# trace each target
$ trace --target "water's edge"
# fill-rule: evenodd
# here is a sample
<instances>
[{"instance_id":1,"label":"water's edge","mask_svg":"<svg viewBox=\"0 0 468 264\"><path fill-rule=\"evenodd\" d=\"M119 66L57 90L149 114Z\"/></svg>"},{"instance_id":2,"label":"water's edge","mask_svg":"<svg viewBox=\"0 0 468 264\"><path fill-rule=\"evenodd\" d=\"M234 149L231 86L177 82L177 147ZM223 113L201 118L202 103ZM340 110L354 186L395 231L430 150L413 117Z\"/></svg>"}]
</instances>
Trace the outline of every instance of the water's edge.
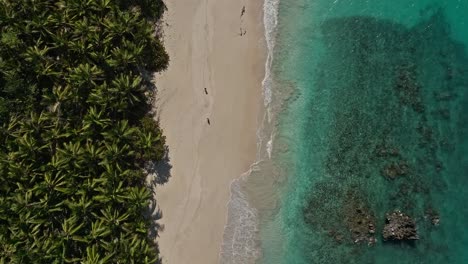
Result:
<instances>
[{"instance_id":1,"label":"water's edge","mask_svg":"<svg viewBox=\"0 0 468 264\"><path fill-rule=\"evenodd\" d=\"M273 145L274 133L272 126L274 115L271 108L273 93L272 93L273 79L271 71L275 42L275 36L278 19L278 10L279 0L264 0L263 13L264 35L267 55L265 63L265 75L262 82L263 108L263 117L257 130L257 148L256 161L251 165L250 169L238 178L233 180L230 185L230 199L227 205L228 209L227 219L223 236L223 241L220 252L220 264L244 264L255 263L261 255L261 251L258 224L258 212L250 203L244 186L248 178L252 177L252 173L259 170L259 165L265 160L270 159Z\"/></svg>"}]
</instances>

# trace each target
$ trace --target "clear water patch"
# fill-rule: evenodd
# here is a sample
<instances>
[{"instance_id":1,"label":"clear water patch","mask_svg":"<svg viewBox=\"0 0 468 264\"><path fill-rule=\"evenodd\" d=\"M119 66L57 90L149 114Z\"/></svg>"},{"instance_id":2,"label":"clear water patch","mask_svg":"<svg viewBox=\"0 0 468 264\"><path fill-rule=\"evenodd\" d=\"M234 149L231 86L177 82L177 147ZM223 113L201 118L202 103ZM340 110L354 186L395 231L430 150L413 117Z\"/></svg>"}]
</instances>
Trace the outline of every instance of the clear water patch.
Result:
<instances>
[{"instance_id":1,"label":"clear water patch","mask_svg":"<svg viewBox=\"0 0 468 264\"><path fill-rule=\"evenodd\" d=\"M406 8L419 8L418 17L407 23L379 14L333 15L333 10L315 25L314 33L306 32L299 44L311 43L322 49L319 55L307 55L314 58L313 64L304 56L303 60L295 62L296 68L281 76L297 83L297 97L283 114L279 142L287 142L289 151L279 158L290 166L287 192L283 195L281 208L271 222L281 226L282 232L281 254L266 250L263 263L395 263L467 263L468 259L465 249L468 245L467 225L468 211L464 205L468 196L466 189L468 166L468 60L466 43L460 41L461 34L452 30L462 28L450 22L461 20L452 16L454 8L435 5L415 5ZM418 240L396 241L383 241L386 220L394 211L410 217L415 224ZM311 44L295 48L313 49ZM296 51L291 54L304 54L304 51ZM294 62L290 55L286 61ZM263 235L268 239L275 236Z\"/></svg>"}]
</instances>

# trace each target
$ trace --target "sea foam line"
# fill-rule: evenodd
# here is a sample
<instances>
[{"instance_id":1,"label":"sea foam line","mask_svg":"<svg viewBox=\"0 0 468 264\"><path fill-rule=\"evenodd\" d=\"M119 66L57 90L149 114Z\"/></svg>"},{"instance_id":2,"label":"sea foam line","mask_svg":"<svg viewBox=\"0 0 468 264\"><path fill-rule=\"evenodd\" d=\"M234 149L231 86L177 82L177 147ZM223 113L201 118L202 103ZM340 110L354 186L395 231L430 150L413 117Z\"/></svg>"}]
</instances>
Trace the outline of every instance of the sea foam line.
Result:
<instances>
[{"instance_id":1,"label":"sea foam line","mask_svg":"<svg viewBox=\"0 0 468 264\"><path fill-rule=\"evenodd\" d=\"M227 223L224 230L223 241L220 254L220 263L225 264L252 264L260 257L260 248L258 244L257 234L258 234L257 212L255 208L251 207L246 196L242 191L242 179L250 175L255 165L252 165L252 168L241 176L241 178L233 180L231 183L230 188L231 195L228 204L228 208Z\"/></svg>"},{"instance_id":2,"label":"sea foam line","mask_svg":"<svg viewBox=\"0 0 468 264\"><path fill-rule=\"evenodd\" d=\"M278 22L278 14L279 0L265 0L263 8L264 14L263 21L264 23L265 37L267 48L267 56L265 66L265 75L262 83L264 99L264 106L266 107L268 118L269 124L271 121L270 105L272 100L272 90L273 82L272 78L271 69L273 58L275 44L275 40L276 30Z\"/></svg>"},{"instance_id":3,"label":"sea foam line","mask_svg":"<svg viewBox=\"0 0 468 264\"><path fill-rule=\"evenodd\" d=\"M271 158L271 154L273 142L273 134L272 130L265 145L263 140L266 138L265 115L262 124L257 131L257 161L251 165L250 169L239 178L232 181L230 187L230 199L227 205L228 209L227 222L224 229L223 242L220 253L220 263L225 264L246 264L255 263L262 253L258 241L258 223L257 210L250 205L245 193L242 192L242 182L251 175L252 171L256 170L262 159L262 150L265 149L269 159ZM278 20L278 14L279 0L265 0L263 7L264 15L263 19L264 25L267 54L265 65L265 75L262 83L264 102L265 114L269 125L272 118L270 108L272 100L272 90L273 82L271 69L275 44L275 37Z\"/></svg>"}]
</instances>

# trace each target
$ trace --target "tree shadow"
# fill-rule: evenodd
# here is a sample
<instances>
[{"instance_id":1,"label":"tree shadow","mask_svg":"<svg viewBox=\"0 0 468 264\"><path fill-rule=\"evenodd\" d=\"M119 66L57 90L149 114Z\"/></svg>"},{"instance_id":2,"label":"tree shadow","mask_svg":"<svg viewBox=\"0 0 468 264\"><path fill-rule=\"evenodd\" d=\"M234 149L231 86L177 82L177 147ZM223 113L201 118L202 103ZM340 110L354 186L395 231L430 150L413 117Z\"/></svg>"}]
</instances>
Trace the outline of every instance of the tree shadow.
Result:
<instances>
[{"instance_id":1,"label":"tree shadow","mask_svg":"<svg viewBox=\"0 0 468 264\"><path fill-rule=\"evenodd\" d=\"M161 209L157 206L156 199L154 195L154 188L152 188L153 194L152 198L148 207L145 213L145 217L149 220L150 224L150 227L148 232L148 236L150 240L154 242L154 246L156 247L157 252L160 252L158 242L157 244L156 240L159 236L159 232L165 231L164 230L164 225L159 223L159 221L163 216ZM159 257L156 263L158 264L162 264L164 260L160 257Z\"/></svg>"},{"instance_id":2,"label":"tree shadow","mask_svg":"<svg viewBox=\"0 0 468 264\"><path fill-rule=\"evenodd\" d=\"M150 183L153 190L156 185L162 185L168 182L169 178L171 177L171 173L172 165L170 164L169 151L168 147L166 145L165 147L165 153L163 158L159 161L154 162L150 162L146 165L146 169L150 178Z\"/></svg>"},{"instance_id":3,"label":"tree shadow","mask_svg":"<svg viewBox=\"0 0 468 264\"><path fill-rule=\"evenodd\" d=\"M165 231L164 230L164 225L159 223L158 221L163 218L163 214L160 208L157 206L156 199L151 199L150 204L146 213L146 217L151 221L151 226L149 232L149 238L153 240L153 241L159 236L159 232Z\"/></svg>"},{"instance_id":4,"label":"tree shadow","mask_svg":"<svg viewBox=\"0 0 468 264\"><path fill-rule=\"evenodd\" d=\"M163 215L162 211L157 204L156 193L156 189L158 185L162 185L168 182L170 177L170 173L172 166L170 163L169 150L167 146L165 146L165 152L164 156L160 161L156 161L150 162L146 165L146 170L148 174L148 184L152 194L149 205L145 213L145 217L149 220L150 224L148 235L151 240L154 241L159 237L159 232L164 232L164 225L159 222L162 219ZM163 259L159 257L156 263L161 264L163 263ZM155 241L155 245L157 248L158 253L159 251L159 245Z\"/></svg>"}]
</instances>

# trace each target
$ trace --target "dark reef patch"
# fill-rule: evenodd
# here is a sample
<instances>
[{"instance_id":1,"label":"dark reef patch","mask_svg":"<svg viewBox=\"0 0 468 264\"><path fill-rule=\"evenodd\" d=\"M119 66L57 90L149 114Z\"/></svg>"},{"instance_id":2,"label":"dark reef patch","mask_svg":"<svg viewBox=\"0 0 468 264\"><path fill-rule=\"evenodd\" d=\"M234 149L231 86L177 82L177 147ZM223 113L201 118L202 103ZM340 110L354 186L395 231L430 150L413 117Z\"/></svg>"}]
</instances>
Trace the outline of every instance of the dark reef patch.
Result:
<instances>
[{"instance_id":1,"label":"dark reef patch","mask_svg":"<svg viewBox=\"0 0 468 264\"><path fill-rule=\"evenodd\" d=\"M388 213L386 215L385 225L382 232L383 239L386 241L399 241L418 240L419 238L415 221L412 218L398 210Z\"/></svg>"}]
</instances>

